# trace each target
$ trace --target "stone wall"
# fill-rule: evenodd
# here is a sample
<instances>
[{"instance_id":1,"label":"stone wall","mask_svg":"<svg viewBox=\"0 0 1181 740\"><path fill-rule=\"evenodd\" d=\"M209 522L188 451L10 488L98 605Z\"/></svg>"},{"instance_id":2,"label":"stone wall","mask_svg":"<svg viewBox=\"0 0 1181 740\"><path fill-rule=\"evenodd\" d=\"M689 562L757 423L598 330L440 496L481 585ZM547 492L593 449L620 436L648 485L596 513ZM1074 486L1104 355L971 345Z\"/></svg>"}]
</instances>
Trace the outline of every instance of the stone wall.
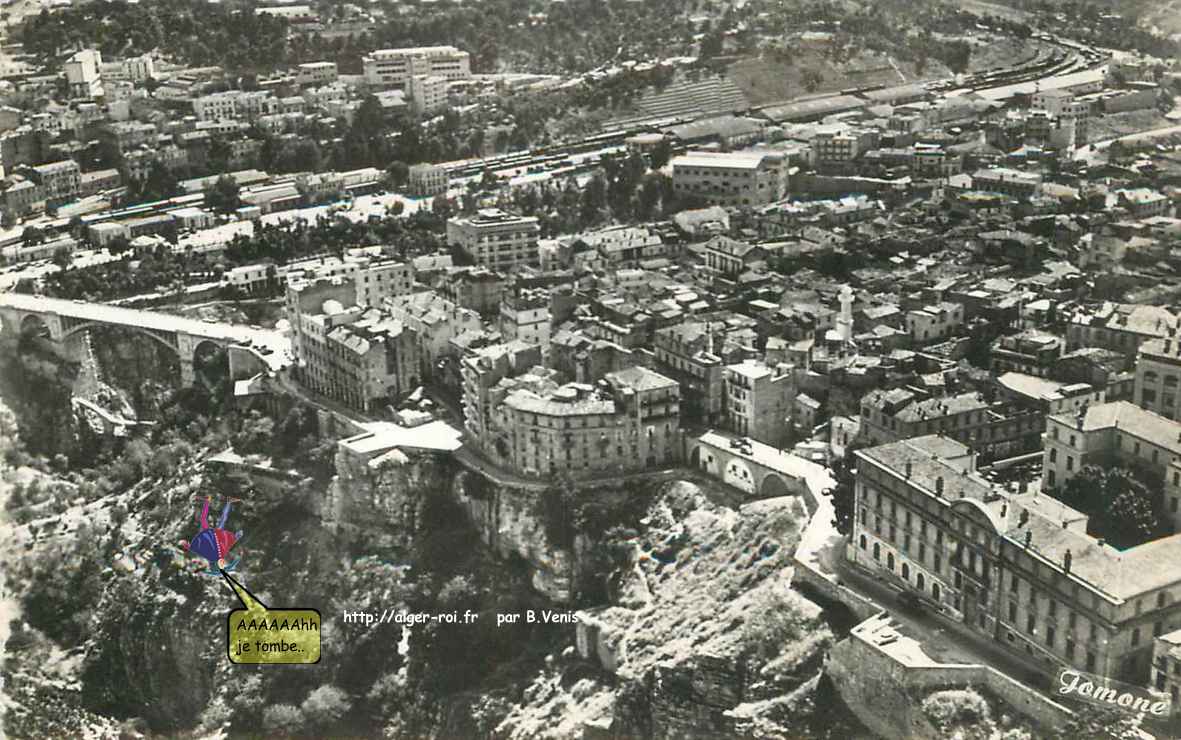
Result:
<instances>
[{"instance_id":1,"label":"stone wall","mask_svg":"<svg viewBox=\"0 0 1181 740\"><path fill-rule=\"evenodd\" d=\"M924 696L941 689L960 686L981 687L1011 708L1043 727L1060 728L1074 716L1070 710L988 666L973 664L942 664L924 660L905 661L873 644L856 631L830 651L827 671L845 701L864 724L882 737L900 740L912 738L940 738L941 734L927 721L920 706Z\"/></svg>"}]
</instances>

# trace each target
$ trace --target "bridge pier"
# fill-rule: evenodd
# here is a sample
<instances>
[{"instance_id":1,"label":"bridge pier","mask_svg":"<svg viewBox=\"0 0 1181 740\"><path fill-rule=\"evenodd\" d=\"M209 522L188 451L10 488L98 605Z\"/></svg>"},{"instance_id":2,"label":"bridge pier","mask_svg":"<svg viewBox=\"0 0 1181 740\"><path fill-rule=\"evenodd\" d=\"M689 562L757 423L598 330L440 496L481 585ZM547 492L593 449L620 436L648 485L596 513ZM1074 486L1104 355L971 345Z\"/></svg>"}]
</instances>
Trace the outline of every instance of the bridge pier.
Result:
<instances>
[{"instance_id":1,"label":"bridge pier","mask_svg":"<svg viewBox=\"0 0 1181 740\"><path fill-rule=\"evenodd\" d=\"M193 360L191 356L186 359L183 355L179 359L181 387L186 388L193 386L196 382L196 378Z\"/></svg>"}]
</instances>

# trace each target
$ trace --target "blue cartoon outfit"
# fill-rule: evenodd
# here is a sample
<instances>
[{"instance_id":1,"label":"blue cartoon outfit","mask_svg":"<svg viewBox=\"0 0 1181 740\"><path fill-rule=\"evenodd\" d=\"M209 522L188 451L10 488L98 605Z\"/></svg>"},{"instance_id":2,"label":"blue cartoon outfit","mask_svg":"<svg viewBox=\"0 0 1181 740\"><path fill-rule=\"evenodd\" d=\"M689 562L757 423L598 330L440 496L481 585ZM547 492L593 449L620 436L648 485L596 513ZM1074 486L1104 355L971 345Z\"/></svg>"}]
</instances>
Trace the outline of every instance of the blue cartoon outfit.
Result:
<instances>
[{"instance_id":1,"label":"blue cartoon outfit","mask_svg":"<svg viewBox=\"0 0 1181 740\"><path fill-rule=\"evenodd\" d=\"M207 497L197 519L201 529L190 541L181 543L182 548L203 558L208 562L208 573L216 574L221 570L229 571L235 568L240 559L226 563L226 559L230 551L243 534L241 531L231 532L224 528L231 508L231 502L226 501L216 526L211 528L208 522L208 515L211 499Z\"/></svg>"}]
</instances>

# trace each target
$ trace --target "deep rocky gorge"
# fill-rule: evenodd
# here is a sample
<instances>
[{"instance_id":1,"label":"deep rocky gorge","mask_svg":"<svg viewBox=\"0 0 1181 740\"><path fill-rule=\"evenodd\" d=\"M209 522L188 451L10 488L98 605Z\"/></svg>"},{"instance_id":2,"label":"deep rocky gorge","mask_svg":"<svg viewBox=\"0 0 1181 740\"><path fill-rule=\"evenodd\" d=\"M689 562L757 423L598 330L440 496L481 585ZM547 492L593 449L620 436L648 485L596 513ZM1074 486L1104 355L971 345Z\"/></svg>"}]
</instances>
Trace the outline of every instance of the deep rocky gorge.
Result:
<instances>
[{"instance_id":1,"label":"deep rocky gorge","mask_svg":"<svg viewBox=\"0 0 1181 740\"><path fill-rule=\"evenodd\" d=\"M847 737L863 731L823 708L840 702L822 676L824 655L835 637L821 610L791 588L791 557L807 512L797 498L784 498L738 506L723 485L646 475L611 485L558 482L505 485L463 468L451 455L394 450L374 459L350 454L335 441L351 432L328 417L276 403L259 415L218 400L216 383L188 391L169 391L166 368L139 364L153 399L132 399L159 422L136 439L83 440L67 399L86 363L55 358L36 347L19 347L4 367L6 397L22 397L3 428L3 480L9 489L6 575L22 606L4 667L12 698L5 729L13 737L114 736L118 727L150 735L255 733L405 737ZM238 578L268 606L314 606L323 614L323 659L310 668L236 667L226 660L226 615L238 602L223 580L192 571L175 544L195 531L194 515L204 498L238 497L229 526L246 532ZM365 625L344 616L359 611L476 614L468 625ZM119 344L95 351L94 368L119 365ZM127 365L102 377L127 393ZM220 456L229 447L244 456Z\"/></svg>"}]
</instances>

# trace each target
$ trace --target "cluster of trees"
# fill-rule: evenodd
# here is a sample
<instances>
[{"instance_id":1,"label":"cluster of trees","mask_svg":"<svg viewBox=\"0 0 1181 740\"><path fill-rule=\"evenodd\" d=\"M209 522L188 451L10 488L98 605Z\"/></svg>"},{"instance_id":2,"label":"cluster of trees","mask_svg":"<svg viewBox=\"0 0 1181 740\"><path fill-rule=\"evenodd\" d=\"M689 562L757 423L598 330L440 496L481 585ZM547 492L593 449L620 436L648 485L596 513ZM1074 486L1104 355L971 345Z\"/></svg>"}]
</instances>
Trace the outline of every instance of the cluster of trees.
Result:
<instances>
[{"instance_id":1,"label":"cluster of trees","mask_svg":"<svg viewBox=\"0 0 1181 740\"><path fill-rule=\"evenodd\" d=\"M606 158L600 170L595 171L583 186L572 178L516 188L510 193L500 194L498 205L518 213L539 218L543 237L574 233L589 228L614 222L623 223L655 220L668 217L683 208L695 205L676 195L669 176L660 172L648 172L644 160L639 157L629 157L625 159ZM470 208L465 198L463 209Z\"/></svg>"},{"instance_id":2,"label":"cluster of trees","mask_svg":"<svg viewBox=\"0 0 1181 740\"><path fill-rule=\"evenodd\" d=\"M181 289L190 279L191 273L199 273L207 280L211 269L200 259L174 253L166 247L161 247L154 253L145 255L137 262L126 260L113 261L84 269L67 269L44 276L43 293L50 296L99 301L162 290Z\"/></svg>"},{"instance_id":3,"label":"cluster of trees","mask_svg":"<svg viewBox=\"0 0 1181 740\"><path fill-rule=\"evenodd\" d=\"M212 5L192 0L156 0L150 3L111 2L75 5L63 9L45 10L27 20L20 37L26 51L44 57L53 57L62 49L95 46L107 57L133 56L157 50L191 65L223 65L233 70L271 69L287 60L287 22L268 14L256 14L249 8L242 9L220 4Z\"/></svg>"},{"instance_id":4,"label":"cluster of trees","mask_svg":"<svg viewBox=\"0 0 1181 740\"><path fill-rule=\"evenodd\" d=\"M356 223L341 219L321 219L318 223L260 224L251 236L236 235L220 258L173 253L165 244L135 260L120 260L82 269L67 269L44 276L42 291L49 296L100 301L159 291L181 291L187 283L213 281L228 268L268 260L281 264L317 254L341 254L345 249L380 244L388 246L392 252L403 258L436 252L444 248L445 214L429 210L421 210L404 219L391 217L367 223ZM214 208L228 210L238 206L237 188L228 177L212 188ZM129 247L125 241L110 247L116 252Z\"/></svg>"},{"instance_id":5,"label":"cluster of trees","mask_svg":"<svg viewBox=\"0 0 1181 740\"><path fill-rule=\"evenodd\" d=\"M1134 546L1161 536L1167 529L1166 518L1163 514L1163 481L1150 472L1138 467L1086 465L1064 485L1061 495L1063 501L1089 516L1088 530L1091 535L1105 538L1110 544L1121 549Z\"/></svg>"}]
</instances>

